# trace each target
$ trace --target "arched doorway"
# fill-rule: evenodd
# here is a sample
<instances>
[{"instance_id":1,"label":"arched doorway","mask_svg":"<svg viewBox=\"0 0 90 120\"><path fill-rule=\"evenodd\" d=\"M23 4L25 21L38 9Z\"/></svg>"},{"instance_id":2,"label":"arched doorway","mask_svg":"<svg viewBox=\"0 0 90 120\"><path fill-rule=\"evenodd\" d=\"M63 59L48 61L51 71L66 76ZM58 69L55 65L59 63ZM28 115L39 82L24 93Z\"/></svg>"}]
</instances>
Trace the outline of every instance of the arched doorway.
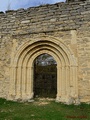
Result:
<instances>
[{"instance_id":1,"label":"arched doorway","mask_svg":"<svg viewBox=\"0 0 90 120\"><path fill-rule=\"evenodd\" d=\"M8 99L17 100L17 99L28 100L33 98L34 97L33 84L34 64L33 64L36 57L37 57L42 54L46 53L52 56L55 60L57 64L57 91L56 100L61 102L68 103L75 103L76 100L77 102L78 96L78 92L77 73L77 60L75 56L69 47L62 42L62 40L56 38L44 36L41 36L43 37L32 39L22 44L17 50L12 52L13 53L11 61L11 66L10 71L11 69L10 76L10 87L9 92Z\"/></svg>"},{"instance_id":2,"label":"arched doorway","mask_svg":"<svg viewBox=\"0 0 90 120\"><path fill-rule=\"evenodd\" d=\"M34 97L43 97L56 98L57 92L57 64L53 57L48 54L44 54L46 53L43 54L37 57L34 61L34 75L33 79L34 77L34 81L33 85L34 84L33 88L34 90Z\"/></svg>"}]
</instances>

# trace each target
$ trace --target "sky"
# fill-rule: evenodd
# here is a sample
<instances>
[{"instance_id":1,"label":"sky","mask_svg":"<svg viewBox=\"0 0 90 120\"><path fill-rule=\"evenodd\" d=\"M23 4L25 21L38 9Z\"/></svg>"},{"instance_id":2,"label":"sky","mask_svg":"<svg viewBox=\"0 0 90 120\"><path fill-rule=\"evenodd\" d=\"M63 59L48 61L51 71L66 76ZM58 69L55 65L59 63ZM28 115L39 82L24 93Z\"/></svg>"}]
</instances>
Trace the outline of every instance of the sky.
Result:
<instances>
[{"instance_id":1,"label":"sky","mask_svg":"<svg viewBox=\"0 0 90 120\"><path fill-rule=\"evenodd\" d=\"M0 11L5 11L9 9L14 10L20 9L21 8L25 8L25 9L30 7L37 6L41 4L53 4L59 2L63 2L66 0L0 0Z\"/></svg>"}]
</instances>

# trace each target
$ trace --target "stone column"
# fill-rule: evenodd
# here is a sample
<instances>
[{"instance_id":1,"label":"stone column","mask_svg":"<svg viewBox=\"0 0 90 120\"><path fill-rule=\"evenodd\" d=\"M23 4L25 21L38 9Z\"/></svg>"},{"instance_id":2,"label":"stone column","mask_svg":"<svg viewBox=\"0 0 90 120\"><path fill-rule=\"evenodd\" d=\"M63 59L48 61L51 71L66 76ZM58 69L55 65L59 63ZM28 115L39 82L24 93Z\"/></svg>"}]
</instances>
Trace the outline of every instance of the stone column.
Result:
<instances>
[{"instance_id":1,"label":"stone column","mask_svg":"<svg viewBox=\"0 0 90 120\"><path fill-rule=\"evenodd\" d=\"M68 104L70 104L70 67L67 65L65 69L66 69L66 93L65 102Z\"/></svg>"},{"instance_id":2,"label":"stone column","mask_svg":"<svg viewBox=\"0 0 90 120\"><path fill-rule=\"evenodd\" d=\"M26 66L22 67L22 90L21 88L22 95L22 99L25 100L26 98L26 90L25 92L26 86L26 81L27 83L26 76L26 67L24 67Z\"/></svg>"},{"instance_id":3,"label":"stone column","mask_svg":"<svg viewBox=\"0 0 90 120\"><path fill-rule=\"evenodd\" d=\"M66 91L67 97L69 95L70 91L70 67L68 66L66 66Z\"/></svg>"},{"instance_id":4,"label":"stone column","mask_svg":"<svg viewBox=\"0 0 90 120\"><path fill-rule=\"evenodd\" d=\"M63 97L65 96L66 92L66 73L65 66L62 66L62 93L61 93Z\"/></svg>"},{"instance_id":5,"label":"stone column","mask_svg":"<svg viewBox=\"0 0 90 120\"><path fill-rule=\"evenodd\" d=\"M62 78L61 67L59 66L57 66L57 96L56 101L59 101L61 96L62 84Z\"/></svg>"},{"instance_id":6,"label":"stone column","mask_svg":"<svg viewBox=\"0 0 90 120\"><path fill-rule=\"evenodd\" d=\"M33 67L27 67L27 85L26 89L27 99L32 99L33 97Z\"/></svg>"},{"instance_id":7,"label":"stone column","mask_svg":"<svg viewBox=\"0 0 90 120\"><path fill-rule=\"evenodd\" d=\"M22 76L22 72L21 68L22 70L21 66L18 66L17 71L16 78L17 76L16 83L16 98L14 99L21 99L21 82Z\"/></svg>"},{"instance_id":8,"label":"stone column","mask_svg":"<svg viewBox=\"0 0 90 120\"><path fill-rule=\"evenodd\" d=\"M73 95L73 66L70 66L70 97L74 96Z\"/></svg>"}]
</instances>

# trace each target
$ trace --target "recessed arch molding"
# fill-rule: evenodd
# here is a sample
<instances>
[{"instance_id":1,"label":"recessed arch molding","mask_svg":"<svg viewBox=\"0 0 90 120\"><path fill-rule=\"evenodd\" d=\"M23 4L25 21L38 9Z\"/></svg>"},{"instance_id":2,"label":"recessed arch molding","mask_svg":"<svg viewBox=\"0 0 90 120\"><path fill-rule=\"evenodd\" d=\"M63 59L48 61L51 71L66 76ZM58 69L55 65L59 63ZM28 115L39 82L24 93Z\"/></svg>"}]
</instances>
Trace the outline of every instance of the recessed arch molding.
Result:
<instances>
[{"instance_id":1,"label":"recessed arch molding","mask_svg":"<svg viewBox=\"0 0 90 120\"><path fill-rule=\"evenodd\" d=\"M9 92L8 99L15 100L21 99L22 100L29 100L33 99L34 94L33 89L33 64L36 57L42 54L46 53L52 56L54 56L53 57L57 63L57 90L56 101L61 102L68 104L75 103L76 105L79 101L78 100L78 90L77 73L77 69L78 65L77 64L77 60L72 51L59 39L51 37L43 36L43 37L32 39L22 44L16 51L11 61L11 66L10 71L11 69L10 84L10 88Z\"/></svg>"}]
</instances>

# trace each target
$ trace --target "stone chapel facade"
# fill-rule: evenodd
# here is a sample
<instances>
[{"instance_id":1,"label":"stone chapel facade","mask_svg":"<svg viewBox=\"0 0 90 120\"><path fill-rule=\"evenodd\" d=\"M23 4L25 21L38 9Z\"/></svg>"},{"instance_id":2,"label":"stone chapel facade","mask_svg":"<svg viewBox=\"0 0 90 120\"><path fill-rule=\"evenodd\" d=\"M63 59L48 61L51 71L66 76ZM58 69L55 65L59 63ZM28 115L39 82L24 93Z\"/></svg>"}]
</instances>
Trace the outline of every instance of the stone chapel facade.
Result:
<instances>
[{"instance_id":1,"label":"stone chapel facade","mask_svg":"<svg viewBox=\"0 0 90 120\"><path fill-rule=\"evenodd\" d=\"M34 94L33 87L33 76L34 68L33 63L36 57L44 53L46 53L50 55L54 58L57 63L57 88L56 101L62 102L68 104L74 103L77 104L81 102L90 103L90 1L77 1L76 2L56 3L57 4L39 6L26 9L20 9L15 11L11 10L5 12L7 13L0 12L0 97L5 98L9 100L17 100L19 99L24 100L28 100L33 99Z\"/></svg>"}]
</instances>

